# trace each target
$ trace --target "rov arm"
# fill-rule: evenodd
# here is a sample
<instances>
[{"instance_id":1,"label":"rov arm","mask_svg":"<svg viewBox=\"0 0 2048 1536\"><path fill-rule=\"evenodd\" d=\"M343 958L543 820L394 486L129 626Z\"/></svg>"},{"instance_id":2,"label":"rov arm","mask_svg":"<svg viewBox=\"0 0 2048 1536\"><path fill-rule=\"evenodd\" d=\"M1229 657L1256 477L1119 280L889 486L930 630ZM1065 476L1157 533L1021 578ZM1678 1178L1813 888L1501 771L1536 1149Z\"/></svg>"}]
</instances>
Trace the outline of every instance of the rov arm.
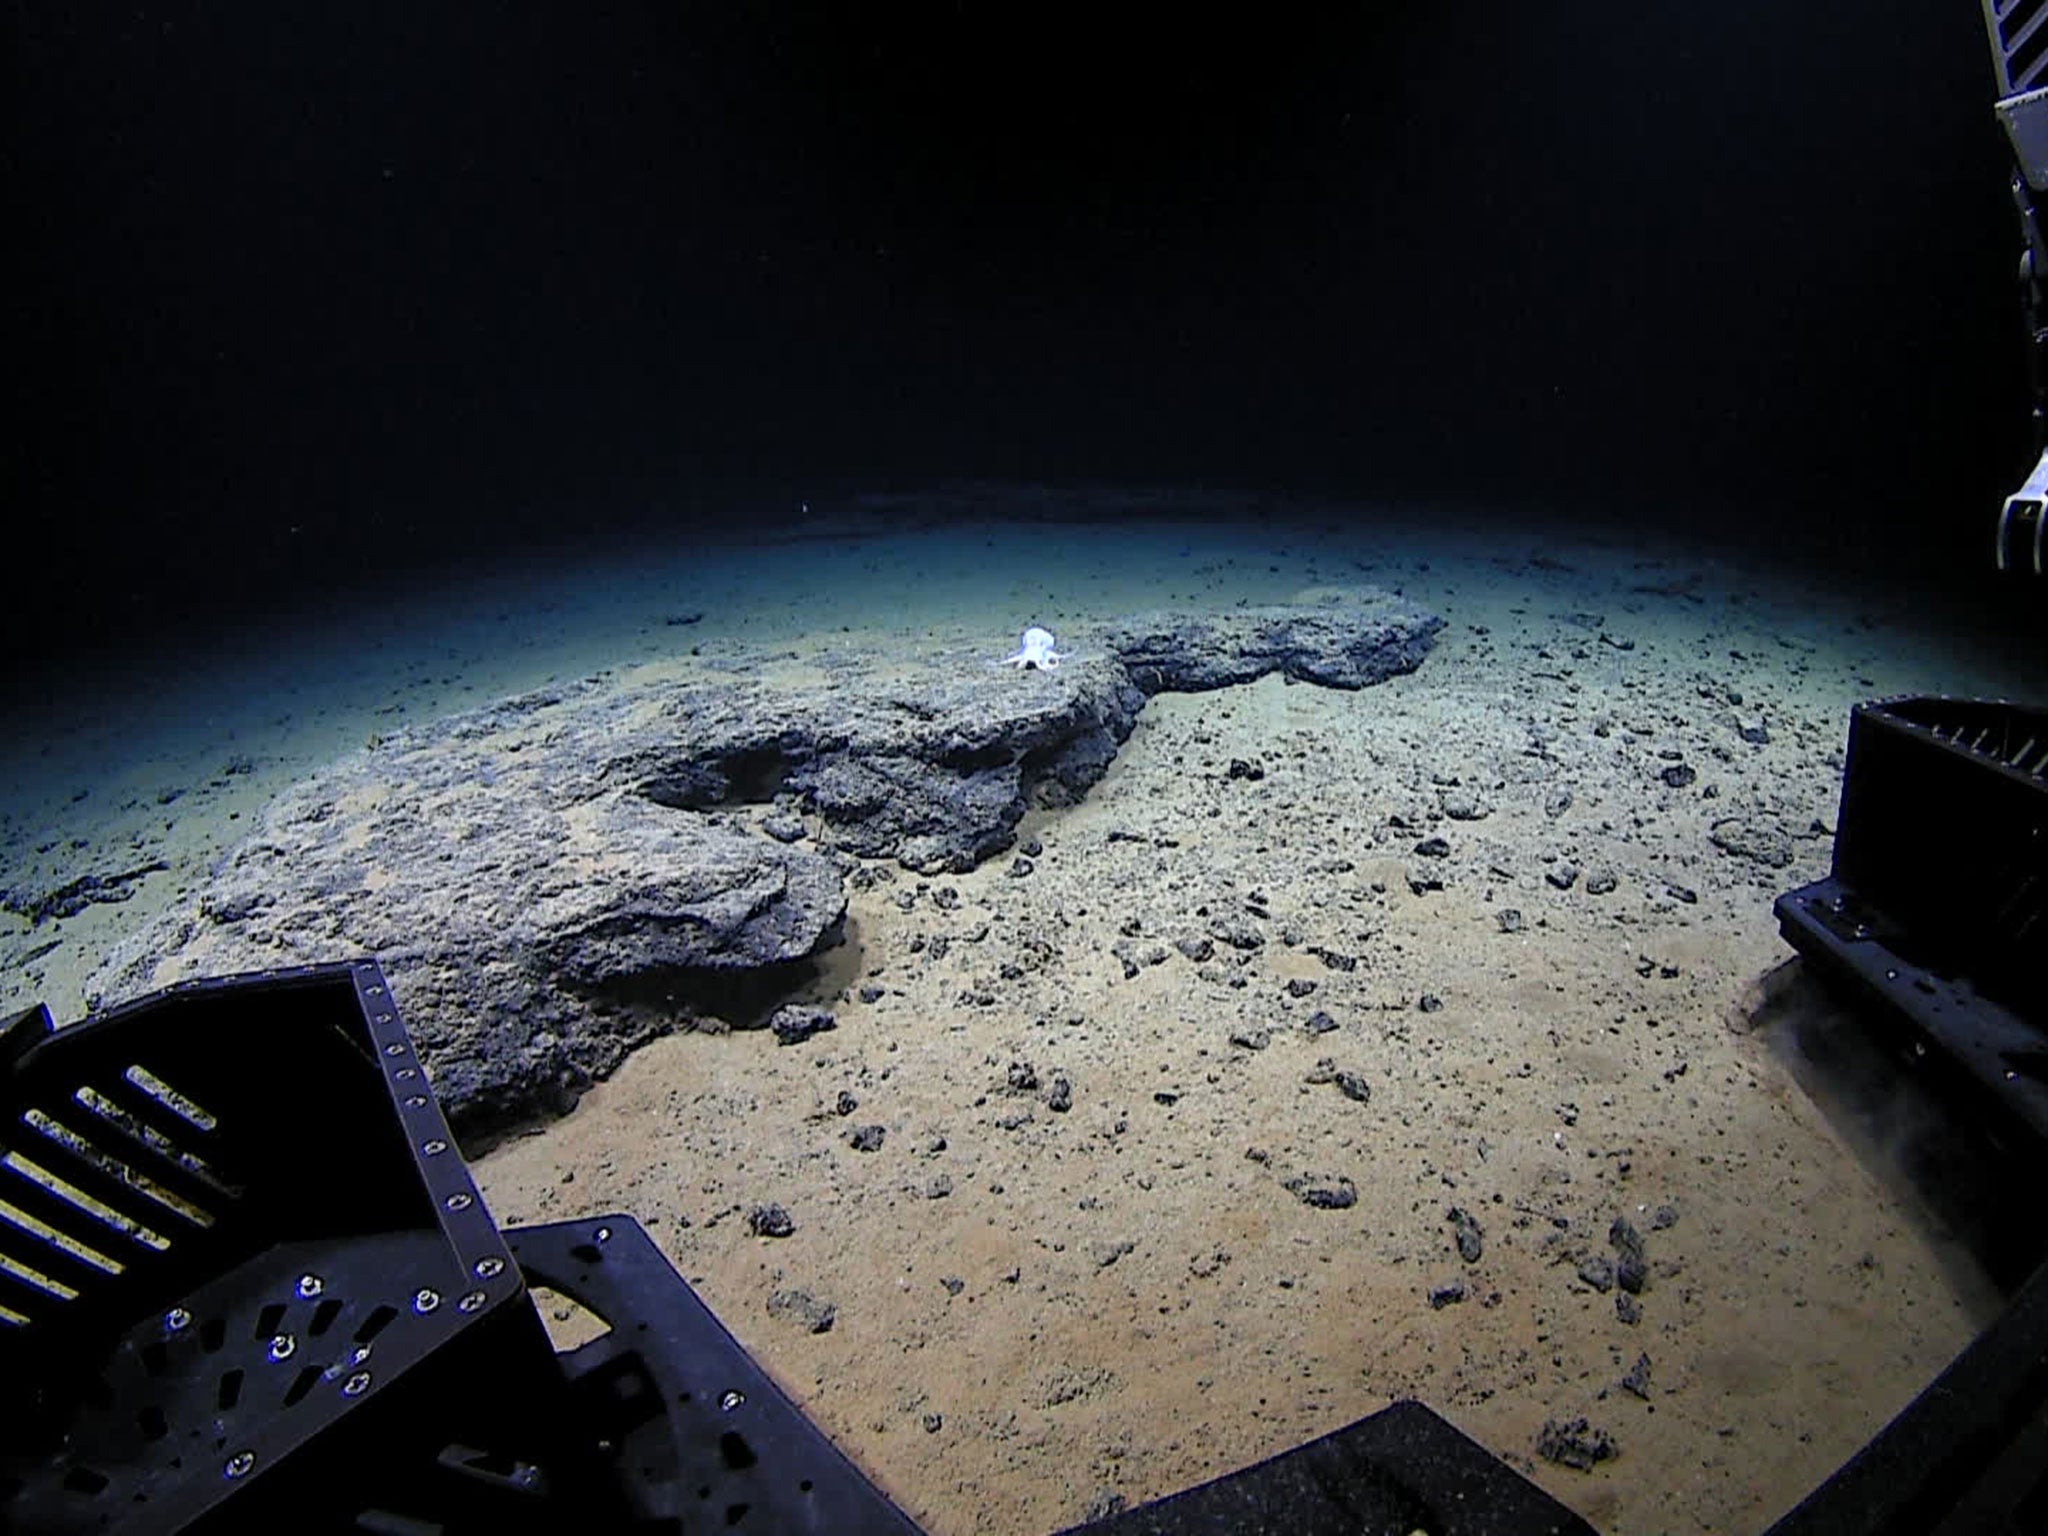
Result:
<instances>
[{"instance_id":1,"label":"rov arm","mask_svg":"<svg viewBox=\"0 0 2048 1536\"><path fill-rule=\"evenodd\" d=\"M2024 485L2005 500L1998 520L1995 555L1999 570L2028 569L2040 576L2048 568L2048 382L2048 246L2036 200L2048 195L2048 0L1981 0L2000 95L1995 109L2012 151L2011 190L2023 240L2017 276L2025 328L2036 450L2041 455Z\"/></svg>"}]
</instances>

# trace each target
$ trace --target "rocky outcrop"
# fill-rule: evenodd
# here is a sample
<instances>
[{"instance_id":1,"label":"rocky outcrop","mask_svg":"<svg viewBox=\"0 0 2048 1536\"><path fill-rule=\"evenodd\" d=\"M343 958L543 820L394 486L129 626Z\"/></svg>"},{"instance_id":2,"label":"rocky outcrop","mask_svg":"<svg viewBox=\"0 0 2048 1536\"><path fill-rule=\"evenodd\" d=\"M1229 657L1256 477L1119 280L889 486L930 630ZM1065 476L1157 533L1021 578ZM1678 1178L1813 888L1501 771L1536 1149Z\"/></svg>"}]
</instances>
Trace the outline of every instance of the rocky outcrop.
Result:
<instances>
[{"instance_id":1,"label":"rocky outcrop","mask_svg":"<svg viewBox=\"0 0 2048 1536\"><path fill-rule=\"evenodd\" d=\"M1418 667L1442 622L1432 618L1419 622L1414 607L1373 590L1334 591L1318 602L1236 608L1212 612L1173 612L1134 616L1109 627L1103 640L1145 692L1202 690L1248 682L1275 671L1299 681L1344 689L1359 689Z\"/></svg>"},{"instance_id":2,"label":"rocky outcrop","mask_svg":"<svg viewBox=\"0 0 2048 1536\"><path fill-rule=\"evenodd\" d=\"M129 937L95 976L96 1003L116 1002L179 979L372 953L383 962L451 1120L470 1137L534 1112L560 1109L654 1032L710 1018L755 1025L806 977L812 957L836 941L846 905L840 878L856 859L890 858L917 872L965 871L1008 846L1028 806L1072 804L1101 778L1150 693L1244 682L1268 672L1351 689L1418 666L1442 621L1383 593L1346 592L1310 604L1140 618L1062 639L1071 658L1055 672L1005 669L986 637L930 639L904 650L710 654L687 667L659 664L525 695L383 738L291 787L214 872L191 906Z\"/></svg>"}]
</instances>

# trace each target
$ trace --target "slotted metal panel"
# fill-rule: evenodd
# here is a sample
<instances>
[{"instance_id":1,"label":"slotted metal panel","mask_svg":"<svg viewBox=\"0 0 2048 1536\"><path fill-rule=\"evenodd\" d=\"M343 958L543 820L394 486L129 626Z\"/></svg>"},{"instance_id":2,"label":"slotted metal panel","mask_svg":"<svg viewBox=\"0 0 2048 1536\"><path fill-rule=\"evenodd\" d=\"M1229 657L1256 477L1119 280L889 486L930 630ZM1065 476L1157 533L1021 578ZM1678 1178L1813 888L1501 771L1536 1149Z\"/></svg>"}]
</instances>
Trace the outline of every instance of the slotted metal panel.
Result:
<instances>
[{"instance_id":1,"label":"slotted metal panel","mask_svg":"<svg viewBox=\"0 0 2048 1536\"><path fill-rule=\"evenodd\" d=\"M1995 66L1999 75L1999 96L2008 97L2036 89L2048 80L2048 0L1982 0Z\"/></svg>"}]
</instances>

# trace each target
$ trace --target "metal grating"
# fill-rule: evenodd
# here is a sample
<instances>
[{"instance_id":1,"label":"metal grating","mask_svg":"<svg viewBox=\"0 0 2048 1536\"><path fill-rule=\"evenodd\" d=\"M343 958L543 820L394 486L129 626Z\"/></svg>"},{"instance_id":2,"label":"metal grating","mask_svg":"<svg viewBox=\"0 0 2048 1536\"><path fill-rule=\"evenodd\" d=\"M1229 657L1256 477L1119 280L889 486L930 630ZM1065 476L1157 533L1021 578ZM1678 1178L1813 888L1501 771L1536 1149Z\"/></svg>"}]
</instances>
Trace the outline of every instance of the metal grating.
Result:
<instances>
[{"instance_id":1,"label":"metal grating","mask_svg":"<svg viewBox=\"0 0 2048 1536\"><path fill-rule=\"evenodd\" d=\"M2008 97L2038 88L2048 76L2048 25L2044 25L2044 17L2048 17L2048 0L1983 0L1987 29L1998 74L2000 97Z\"/></svg>"}]
</instances>

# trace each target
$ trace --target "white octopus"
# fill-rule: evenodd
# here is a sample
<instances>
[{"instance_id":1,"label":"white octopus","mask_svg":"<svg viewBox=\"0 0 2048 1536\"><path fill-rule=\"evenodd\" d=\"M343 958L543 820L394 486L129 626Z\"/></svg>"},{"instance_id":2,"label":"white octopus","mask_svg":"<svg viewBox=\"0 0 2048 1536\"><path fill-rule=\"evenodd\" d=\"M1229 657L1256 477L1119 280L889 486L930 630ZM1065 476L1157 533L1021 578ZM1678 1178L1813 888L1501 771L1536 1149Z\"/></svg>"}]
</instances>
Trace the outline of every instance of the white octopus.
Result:
<instances>
[{"instance_id":1,"label":"white octopus","mask_svg":"<svg viewBox=\"0 0 2048 1536\"><path fill-rule=\"evenodd\" d=\"M1056 670L1064 654L1055 650L1055 638L1051 632L1041 627L1033 626L1023 631L1018 652L1003 659L1002 664L1016 666L1020 671L1028 667L1049 670Z\"/></svg>"}]
</instances>

